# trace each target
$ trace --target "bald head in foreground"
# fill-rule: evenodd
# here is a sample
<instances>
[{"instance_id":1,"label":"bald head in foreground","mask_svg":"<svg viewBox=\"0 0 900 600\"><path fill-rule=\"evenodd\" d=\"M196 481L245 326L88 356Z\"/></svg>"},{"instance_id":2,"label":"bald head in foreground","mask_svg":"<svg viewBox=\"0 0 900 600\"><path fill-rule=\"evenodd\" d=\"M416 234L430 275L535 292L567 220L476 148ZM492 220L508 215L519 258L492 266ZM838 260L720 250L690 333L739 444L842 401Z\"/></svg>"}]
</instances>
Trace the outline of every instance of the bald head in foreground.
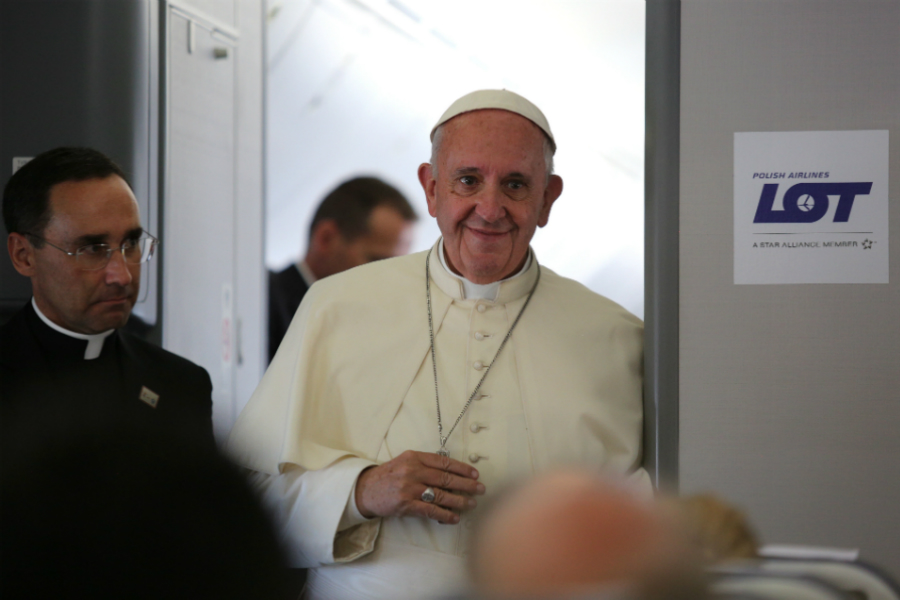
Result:
<instances>
[{"instance_id":1,"label":"bald head in foreground","mask_svg":"<svg viewBox=\"0 0 900 600\"><path fill-rule=\"evenodd\" d=\"M660 512L654 504L637 499L630 489L586 471L566 470L539 476L499 497L485 515L474 539L469 557L469 566L475 588L482 596L489 598L555 598L591 594L638 599L697 600L706 596L697 559L676 529Z\"/></svg>"},{"instance_id":2,"label":"bald head in foreground","mask_svg":"<svg viewBox=\"0 0 900 600\"><path fill-rule=\"evenodd\" d=\"M640 463L642 420L642 322L619 306L540 264L530 243L538 228L547 226L564 183L553 171L554 139L546 116L526 98L505 90L479 90L454 101L433 127L431 162L420 164L417 172L429 209L442 234L428 251L367 264L316 282L305 296L273 362L232 431L229 448L279 514L297 566L310 567L307 598L426 598L450 595L466 586L465 554L481 501L511 480L563 464L594 465L629 477L649 496L650 482Z\"/></svg>"}]
</instances>

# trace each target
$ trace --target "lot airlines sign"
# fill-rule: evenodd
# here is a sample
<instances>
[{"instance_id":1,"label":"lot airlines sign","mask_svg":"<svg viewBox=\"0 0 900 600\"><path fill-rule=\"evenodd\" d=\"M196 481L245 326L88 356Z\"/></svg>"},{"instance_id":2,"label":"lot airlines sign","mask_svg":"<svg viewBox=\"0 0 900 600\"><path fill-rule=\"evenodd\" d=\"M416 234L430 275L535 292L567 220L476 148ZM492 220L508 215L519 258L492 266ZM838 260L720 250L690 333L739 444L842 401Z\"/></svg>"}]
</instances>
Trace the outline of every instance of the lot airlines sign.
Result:
<instances>
[{"instance_id":1,"label":"lot airlines sign","mask_svg":"<svg viewBox=\"0 0 900 600\"><path fill-rule=\"evenodd\" d=\"M848 283L888 283L888 131L833 131L829 132L747 132L734 134L734 284Z\"/></svg>"}]
</instances>

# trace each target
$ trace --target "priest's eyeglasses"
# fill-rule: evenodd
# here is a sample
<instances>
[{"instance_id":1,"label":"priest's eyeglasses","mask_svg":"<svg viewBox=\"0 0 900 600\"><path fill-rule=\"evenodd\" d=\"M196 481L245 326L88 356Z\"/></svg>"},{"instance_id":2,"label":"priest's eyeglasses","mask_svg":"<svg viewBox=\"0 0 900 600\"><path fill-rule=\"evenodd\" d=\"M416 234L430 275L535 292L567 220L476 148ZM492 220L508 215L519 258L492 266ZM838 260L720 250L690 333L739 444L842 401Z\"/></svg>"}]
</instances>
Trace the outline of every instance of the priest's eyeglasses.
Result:
<instances>
[{"instance_id":1,"label":"priest's eyeglasses","mask_svg":"<svg viewBox=\"0 0 900 600\"><path fill-rule=\"evenodd\" d=\"M121 252L125 262L129 264L139 264L149 261L152 257L159 243L158 239L144 231L140 238L127 239L116 249L105 243L98 243L90 244L77 248L73 253L51 243L42 237L31 234L26 234L63 252L70 256L74 256L79 269L91 271L103 269L107 266L114 252Z\"/></svg>"}]
</instances>

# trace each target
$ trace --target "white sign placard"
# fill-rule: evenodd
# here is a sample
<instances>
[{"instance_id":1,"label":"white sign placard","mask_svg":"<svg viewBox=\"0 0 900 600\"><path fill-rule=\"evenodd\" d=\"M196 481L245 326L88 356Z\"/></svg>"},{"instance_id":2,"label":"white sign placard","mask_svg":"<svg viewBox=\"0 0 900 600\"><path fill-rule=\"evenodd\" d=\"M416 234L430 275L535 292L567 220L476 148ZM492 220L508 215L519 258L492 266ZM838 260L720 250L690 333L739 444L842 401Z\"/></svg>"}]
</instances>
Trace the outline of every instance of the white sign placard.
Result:
<instances>
[{"instance_id":1,"label":"white sign placard","mask_svg":"<svg viewBox=\"0 0 900 600\"><path fill-rule=\"evenodd\" d=\"M888 130L871 131L747 132L734 133L734 284L867 283L889 283L888 216Z\"/></svg>"}]
</instances>

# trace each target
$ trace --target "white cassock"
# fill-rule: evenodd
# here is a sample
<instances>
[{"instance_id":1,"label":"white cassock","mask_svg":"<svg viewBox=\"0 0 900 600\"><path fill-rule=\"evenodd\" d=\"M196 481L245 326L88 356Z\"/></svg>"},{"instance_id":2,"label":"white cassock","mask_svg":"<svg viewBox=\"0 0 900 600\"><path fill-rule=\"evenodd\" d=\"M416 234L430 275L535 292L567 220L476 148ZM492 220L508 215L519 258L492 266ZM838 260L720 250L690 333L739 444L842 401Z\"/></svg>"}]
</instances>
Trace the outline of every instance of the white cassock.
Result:
<instances>
[{"instance_id":1,"label":"white cassock","mask_svg":"<svg viewBox=\"0 0 900 600\"><path fill-rule=\"evenodd\" d=\"M251 477L281 522L295 566L310 567L308 594L312 598L425 598L456 593L466 585L465 556L475 511L463 512L458 525L444 525L416 517L365 520L351 501L356 479L364 468L390 460L409 449L434 453L439 447L425 288L425 252L365 265L317 282L307 293L268 371L235 425L227 447L238 463L256 472ZM451 457L475 465L489 495L515 478L569 463L627 474L649 495L650 481L640 465L642 418L642 322L617 304L541 266L539 284L521 320L447 444ZM446 436L522 307L539 274L537 262L531 259L521 273L498 284L494 300L466 299L463 281L443 267L438 256L439 241L431 251L431 289L441 413Z\"/></svg>"}]
</instances>

